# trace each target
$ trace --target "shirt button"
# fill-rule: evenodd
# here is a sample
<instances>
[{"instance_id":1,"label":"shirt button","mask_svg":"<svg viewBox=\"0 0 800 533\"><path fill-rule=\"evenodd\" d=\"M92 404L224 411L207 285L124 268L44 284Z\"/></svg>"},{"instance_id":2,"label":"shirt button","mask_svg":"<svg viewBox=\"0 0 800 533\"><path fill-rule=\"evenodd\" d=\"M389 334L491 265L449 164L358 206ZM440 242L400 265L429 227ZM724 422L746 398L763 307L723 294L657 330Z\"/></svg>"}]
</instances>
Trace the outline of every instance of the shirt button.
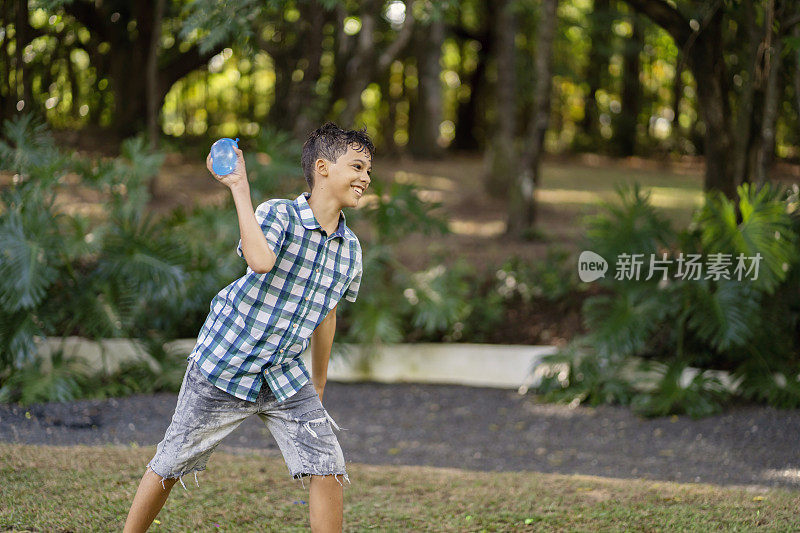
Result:
<instances>
[{"instance_id":1,"label":"shirt button","mask_svg":"<svg viewBox=\"0 0 800 533\"><path fill-rule=\"evenodd\" d=\"M305 299L307 302L309 300L309 296L306 296Z\"/></svg>"},{"instance_id":2,"label":"shirt button","mask_svg":"<svg viewBox=\"0 0 800 533\"><path fill-rule=\"evenodd\" d=\"M297 326L297 325L295 322L293 325L292 323L292 328L296 328Z\"/></svg>"},{"instance_id":3,"label":"shirt button","mask_svg":"<svg viewBox=\"0 0 800 533\"><path fill-rule=\"evenodd\" d=\"M280 353L284 353L284 349L280 349Z\"/></svg>"},{"instance_id":4,"label":"shirt button","mask_svg":"<svg viewBox=\"0 0 800 533\"><path fill-rule=\"evenodd\" d=\"M316 270L317 274L320 270L318 267Z\"/></svg>"}]
</instances>

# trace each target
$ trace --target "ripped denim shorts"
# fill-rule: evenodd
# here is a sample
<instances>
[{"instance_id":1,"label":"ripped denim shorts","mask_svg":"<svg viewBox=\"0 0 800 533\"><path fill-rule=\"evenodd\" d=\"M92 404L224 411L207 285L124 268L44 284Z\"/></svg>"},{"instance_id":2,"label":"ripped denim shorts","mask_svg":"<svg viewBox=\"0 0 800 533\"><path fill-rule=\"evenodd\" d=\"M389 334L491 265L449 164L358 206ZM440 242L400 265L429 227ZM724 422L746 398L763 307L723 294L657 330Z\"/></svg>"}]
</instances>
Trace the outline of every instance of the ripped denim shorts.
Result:
<instances>
[{"instance_id":1,"label":"ripped denim shorts","mask_svg":"<svg viewBox=\"0 0 800 533\"><path fill-rule=\"evenodd\" d=\"M162 441L158 443L156 453L147 466L160 477L165 489L164 478L178 478L186 490L181 477L193 471L198 488L197 472L205 469L207 461L219 443L252 414L257 414L264 422L278 444L290 473L295 480L312 475L334 475L340 484L339 475L349 483L342 450L332 428L340 429L323 407L311 380L284 402L278 402L268 385L263 384L255 403L243 400L215 386L202 374L194 360L190 360L179 392L175 411Z\"/></svg>"}]
</instances>

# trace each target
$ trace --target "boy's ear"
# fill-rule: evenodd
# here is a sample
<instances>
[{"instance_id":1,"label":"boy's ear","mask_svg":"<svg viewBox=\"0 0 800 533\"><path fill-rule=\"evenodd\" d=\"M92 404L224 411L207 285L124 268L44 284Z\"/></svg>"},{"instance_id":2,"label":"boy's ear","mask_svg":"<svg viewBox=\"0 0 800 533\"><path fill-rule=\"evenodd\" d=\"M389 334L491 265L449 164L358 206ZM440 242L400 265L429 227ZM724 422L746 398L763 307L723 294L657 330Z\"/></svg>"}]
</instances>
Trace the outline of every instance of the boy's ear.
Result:
<instances>
[{"instance_id":1,"label":"boy's ear","mask_svg":"<svg viewBox=\"0 0 800 533\"><path fill-rule=\"evenodd\" d=\"M322 158L318 158L315 162L314 166L315 170L319 175L326 176L328 175L328 162Z\"/></svg>"}]
</instances>

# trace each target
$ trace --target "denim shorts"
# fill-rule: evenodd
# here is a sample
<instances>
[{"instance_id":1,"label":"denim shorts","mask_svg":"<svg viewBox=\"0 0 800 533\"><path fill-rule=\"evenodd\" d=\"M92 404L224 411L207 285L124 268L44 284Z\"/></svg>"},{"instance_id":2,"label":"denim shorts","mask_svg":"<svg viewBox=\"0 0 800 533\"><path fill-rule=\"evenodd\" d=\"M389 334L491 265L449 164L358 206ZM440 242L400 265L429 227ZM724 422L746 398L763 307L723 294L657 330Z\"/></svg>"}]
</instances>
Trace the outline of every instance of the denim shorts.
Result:
<instances>
[{"instance_id":1,"label":"denim shorts","mask_svg":"<svg viewBox=\"0 0 800 533\"><path fill-rule=\"evenodd\" d=\"M349 483L342 450L332 428L340 429L323 407L318 394L311 380L284 402L278 402L268 385L264 382L255 402L244 401L213 385L202 373L194 360L190 360L178 395L176 408L165 435L147 466L160 477L164 488L164 478L178 478L186 490L181 477L193 472L198 487L197 472L205 469L207 461L220 442L252 414L256 414L262 419L277 442L292 477L296 479L312 475L334 475L339 483L338 474Z\"/></svg>"}]
</instances>

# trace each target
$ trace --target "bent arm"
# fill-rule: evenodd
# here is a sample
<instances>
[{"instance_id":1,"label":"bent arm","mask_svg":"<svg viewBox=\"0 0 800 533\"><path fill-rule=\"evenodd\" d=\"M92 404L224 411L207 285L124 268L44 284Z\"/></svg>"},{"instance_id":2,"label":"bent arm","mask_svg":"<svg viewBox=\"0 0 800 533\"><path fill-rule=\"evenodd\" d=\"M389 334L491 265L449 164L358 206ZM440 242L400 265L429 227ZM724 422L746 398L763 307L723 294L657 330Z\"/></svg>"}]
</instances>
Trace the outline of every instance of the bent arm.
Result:
<instances>
[{"instance_id":1,"label":"bent arm","mask_svg":"<svg viewBox=\"0 0 800 533\"><path fill-rule=\"evenodd\" d=\"M327 380L327 371L336 325L336 306L335 306L317 327L312 334L311 340L312 362L312 382L321 400L323 395L324 387Z\"/></svg>"},{"instance_id":2,"label":"bent arm","mask_svg":"<svg viewBox=\"0 0 800 533\"><path fill-rule=\"evenodd\" d=\"M241 238L241 246L243 255L249 267L256 273L265 273L270 271L276 262L276 255L269 246L265 236L256 218L250 195L249 184L245 182L231 187L233 197L237 212Z\"/></svg>"}]
</instances>

